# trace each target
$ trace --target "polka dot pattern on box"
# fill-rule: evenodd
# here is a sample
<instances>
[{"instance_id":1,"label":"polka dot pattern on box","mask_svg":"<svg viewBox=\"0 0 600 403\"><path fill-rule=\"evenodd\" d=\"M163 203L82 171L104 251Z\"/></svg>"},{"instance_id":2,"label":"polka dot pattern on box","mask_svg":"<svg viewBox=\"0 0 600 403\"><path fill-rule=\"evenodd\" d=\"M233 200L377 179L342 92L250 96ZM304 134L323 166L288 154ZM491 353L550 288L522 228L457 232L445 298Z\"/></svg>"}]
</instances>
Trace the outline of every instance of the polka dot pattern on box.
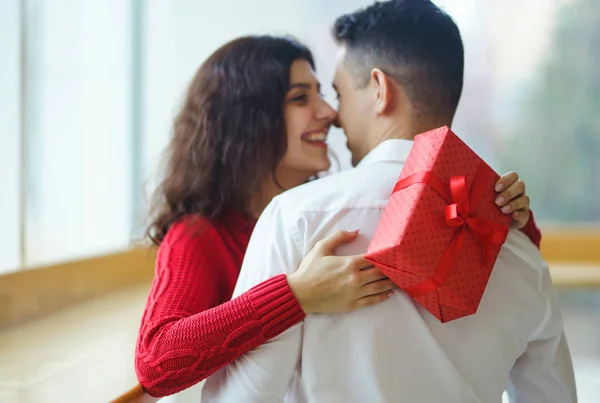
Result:
<instances>
[{"instance_id":1,"label":"polka dot pattern on box","mask_svg":"<svg viewBox=\"0 0 600 403\"><path fill-rule=\"evenodd\" d=\"M438 268L440 260L460 229L448 226L445 220L445 208L448 204L430 185L418 183L398 191L391 196L367 253L367 257L401 288L406 289L432 276ZM495 222L509 228L510 218L501 213L494 203L495 195L494 186L499 176L450 130L445 127L417 136L412 150L401 173L399 180L424 171L431 171L441 179L443 183L449 184L451 176L466 176L467 185L470 190L477 170L482 169L486 171L484 189L479 203L470 209L471 215ZM428 294L417 296L415 300L443 322L459 318L476 312L500 250L500 245L493 250L491 263L485 264L483 246L470 229L466 229L463 246L446 282L436 290Z\"/></svg>"}]
</instances>

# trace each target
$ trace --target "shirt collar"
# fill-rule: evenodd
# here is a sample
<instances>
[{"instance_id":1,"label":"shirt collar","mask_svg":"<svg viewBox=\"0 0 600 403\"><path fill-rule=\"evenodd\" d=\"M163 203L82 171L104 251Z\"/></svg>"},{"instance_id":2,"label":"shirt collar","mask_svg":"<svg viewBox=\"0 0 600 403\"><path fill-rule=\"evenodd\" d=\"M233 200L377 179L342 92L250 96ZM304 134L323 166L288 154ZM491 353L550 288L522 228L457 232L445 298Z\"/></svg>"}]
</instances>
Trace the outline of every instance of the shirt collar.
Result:
<instances>
[{"instance_id":1,"label":"shirt collar","mask_svg":"<svg viewBox=\"0 0 600 403\"><path fill-rule=\"evenodd\" d=\"M399 162L404 163L408 157L414 143L412 140L400 139L390 139L384 141L368 153L357 165L357 167L377 162Z\"/></svg>"}]
</instances>

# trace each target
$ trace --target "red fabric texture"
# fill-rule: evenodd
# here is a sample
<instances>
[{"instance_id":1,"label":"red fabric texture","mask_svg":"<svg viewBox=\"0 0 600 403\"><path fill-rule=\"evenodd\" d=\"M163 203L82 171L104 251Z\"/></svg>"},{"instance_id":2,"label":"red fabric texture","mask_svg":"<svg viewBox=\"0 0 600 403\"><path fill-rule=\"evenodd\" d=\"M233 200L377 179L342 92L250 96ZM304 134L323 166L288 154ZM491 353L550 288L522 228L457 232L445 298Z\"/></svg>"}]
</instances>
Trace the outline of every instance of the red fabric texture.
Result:
<instances>
[{"instance_id":1,"label":"red fabric texture","mask_svg":"<svg viewBox=\"0 0 600 403\"><path fill-rule=\"evenodd\" d=\"M290 289L285 275L275 276L230 301L255 221L236 211L228 210L219 219L211 221L196 217L187 217L173 225L158 250L155 277L143 316L136 348L135 367L139 382L149 394L156 398L173 394L194 385L247 352L303 320L305 315Z\"/></svg>"}]
</instances>

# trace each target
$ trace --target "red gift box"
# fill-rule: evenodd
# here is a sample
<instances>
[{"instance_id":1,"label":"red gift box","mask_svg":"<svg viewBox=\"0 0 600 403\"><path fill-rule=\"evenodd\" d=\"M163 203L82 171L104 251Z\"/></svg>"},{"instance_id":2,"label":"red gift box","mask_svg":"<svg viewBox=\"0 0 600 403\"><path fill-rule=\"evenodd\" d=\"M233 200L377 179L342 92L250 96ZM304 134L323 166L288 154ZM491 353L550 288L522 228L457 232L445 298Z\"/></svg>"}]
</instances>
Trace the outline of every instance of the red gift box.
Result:
<instances>
[{"instance_id":1,"label":"red gift box","mask_svg":"<svg viewBox=\"0 0 600 403\"><path fill-rule=\"evenodd\" d=\"M494 188L499 176L474 152L446 126L417 136L414 144L367 251L366 258L416 301L442 322L446 322L476 313L492 270L501 248L506 239L511 219L502 213L494 203L496 195Z\"/></svg>"}]
</instances>

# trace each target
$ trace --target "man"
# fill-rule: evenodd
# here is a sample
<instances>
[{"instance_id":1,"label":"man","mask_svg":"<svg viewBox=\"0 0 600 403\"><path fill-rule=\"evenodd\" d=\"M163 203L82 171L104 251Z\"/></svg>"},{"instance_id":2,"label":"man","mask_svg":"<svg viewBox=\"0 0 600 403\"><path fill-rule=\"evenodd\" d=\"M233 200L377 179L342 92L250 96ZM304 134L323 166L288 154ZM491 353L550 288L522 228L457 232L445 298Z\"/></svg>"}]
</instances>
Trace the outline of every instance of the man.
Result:
<instances>
[{"instance_id":1,"label":"man","mask_svg":"<svg viewBox=\"0 0 600 403\"><path fill-rule=\"evenodd\" d=\"M208 379L203 392L203 402L279 402L283 401L314 402L379 402L444 403L499 402L507 386L513 402L576 402L572 365L549 272L536 247L519 231L511 231L498 259L477 314L443 324L400 291L381 304L352 313L335 315L308 315L305 321L248 354ZM399 0L379 3L336 20L333 33L341 48L334 85L339 96L339 121L346 133L355 169L299 187L276 197L260 217L249 246L236 290L236 295L274 274L294 272L307 252L324 237L341 228L360 228L361 238L337 251L344 254L364 253L375 230L416 134L451 124L462 91L463 71L463 47L458 29L450 17L428 0Z\"/></svg>"}]
</instances>

